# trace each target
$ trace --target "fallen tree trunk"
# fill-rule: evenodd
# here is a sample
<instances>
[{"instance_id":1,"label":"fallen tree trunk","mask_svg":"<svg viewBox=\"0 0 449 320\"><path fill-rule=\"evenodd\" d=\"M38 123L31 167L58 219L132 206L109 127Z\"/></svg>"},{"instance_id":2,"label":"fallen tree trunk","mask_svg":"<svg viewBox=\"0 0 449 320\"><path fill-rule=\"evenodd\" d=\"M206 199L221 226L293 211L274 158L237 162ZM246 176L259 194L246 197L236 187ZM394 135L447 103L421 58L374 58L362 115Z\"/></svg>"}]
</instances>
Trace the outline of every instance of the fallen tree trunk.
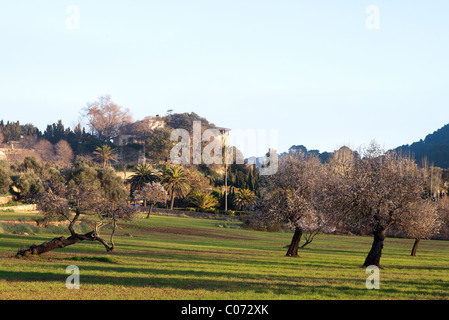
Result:
<instances>
[{"instance_id":1,"label":"fallen tree trunk","mask_svg":"<svg viewBox=\"0 0 449 320\"><path fill-rule=\"evenodd\" d=\"M94 231L90 232L82 235L74 233L70 237L66 238L62 236L43 243L38 245L33 244L29 249L18 250L16 256L23 256L38 255L60 248L64 248L68 246L73 245L81 241L98 241L103 244L108 252L114 250L114 242L110 247L105 240L96 235Z\"/></svg>"}]
</instances>

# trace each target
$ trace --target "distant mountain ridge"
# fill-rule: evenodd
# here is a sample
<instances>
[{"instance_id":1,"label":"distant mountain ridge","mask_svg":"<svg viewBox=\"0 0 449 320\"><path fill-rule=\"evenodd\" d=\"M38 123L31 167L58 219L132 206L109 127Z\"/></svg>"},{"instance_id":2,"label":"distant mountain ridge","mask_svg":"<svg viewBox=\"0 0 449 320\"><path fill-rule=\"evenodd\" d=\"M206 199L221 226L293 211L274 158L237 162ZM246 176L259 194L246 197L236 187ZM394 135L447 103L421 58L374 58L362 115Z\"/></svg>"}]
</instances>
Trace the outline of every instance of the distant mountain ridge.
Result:
<instances>
[{"instance_id":1,"label":"distant mountain ridge","mask_svg":"<svg viewBox=\"0 0 449 320\"><path fill-rule=\"evenodd\" d=\"M416 160L416 161L420 166L423 162L425 158L430 165L431 165L445 169L449 168L449 123L431 134L428 134L423 141L422 139L409 145L404 145L393 149L405 155L409 155Z\"/></svg>"},{"instance_id":2,"label":"distant mountain ridge","mask_svg":"<svg viewBox=\"0 0 449 320\"><path fill-rule=\"evenodd\" d=\"M422 166L425 160L430 166L435 166L444 169L449 169L449 124L446 125L432 133L427 135L424 140L420 140L409 145L403 145L391 150L391 151L395 151L405 156L409 156L414 159L419 166ZM301 152L307 154L314 154L318 156L322 162L326 161L332 156L333 152L324 152L320 153L319 150L308 150L304 145L293 145L288 151L279 155L281 157L296 152ZM253 164L255 162L258 164L263 163L264 157L257 158L253 157L249 158Z\"/></svg>"}]
</instances>

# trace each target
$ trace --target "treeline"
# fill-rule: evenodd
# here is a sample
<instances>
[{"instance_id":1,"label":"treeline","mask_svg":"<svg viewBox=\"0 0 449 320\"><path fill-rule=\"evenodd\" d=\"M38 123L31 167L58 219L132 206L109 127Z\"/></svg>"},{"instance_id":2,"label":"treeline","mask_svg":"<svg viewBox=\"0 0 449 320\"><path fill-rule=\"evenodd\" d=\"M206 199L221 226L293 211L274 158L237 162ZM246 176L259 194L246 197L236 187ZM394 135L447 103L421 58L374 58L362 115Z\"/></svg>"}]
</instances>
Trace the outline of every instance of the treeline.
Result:
<instances>
[{"instance_id":1,"label":"treeline","mask_svg":"<svg viewBox=\"0 0 449 320\"><path fill-rule=\"evenodd\" d=\"M65 127L60 119L57 123L49 124L43 132L32 124L22 124L18 121L12 122L0 120L0 144L9 144L14 143L14 145L27 149L34 149L40 141L44 140L54 145L63 140L69 144L75 156L79 155L91 153L103 142L90 133L86 132L85 128L78 124L73 130L69 127Z\"/></svg>"}]
</instances>

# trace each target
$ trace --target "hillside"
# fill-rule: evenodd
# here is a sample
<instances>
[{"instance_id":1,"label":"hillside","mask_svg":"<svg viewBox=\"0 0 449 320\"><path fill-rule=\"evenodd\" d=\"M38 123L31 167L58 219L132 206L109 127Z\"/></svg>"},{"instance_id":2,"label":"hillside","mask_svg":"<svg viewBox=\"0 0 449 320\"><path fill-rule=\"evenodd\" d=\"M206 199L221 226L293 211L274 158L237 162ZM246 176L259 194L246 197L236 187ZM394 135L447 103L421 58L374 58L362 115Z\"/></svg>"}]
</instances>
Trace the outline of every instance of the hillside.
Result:
<instances>
[{"instance_id":1,"label":"hillside","mask_svg":"<svg viewBox=\"0 0 449 320\"><path fill-rule=\"evenodd\" d=\"M426 136L424 140L420 140L409 145L403 145L393 150L400 152L404 155L411 155L420 166L426 158L429 165L433 165L445 169L449 168L449 123L433 133Z\"/></svg>"}]
</instances>

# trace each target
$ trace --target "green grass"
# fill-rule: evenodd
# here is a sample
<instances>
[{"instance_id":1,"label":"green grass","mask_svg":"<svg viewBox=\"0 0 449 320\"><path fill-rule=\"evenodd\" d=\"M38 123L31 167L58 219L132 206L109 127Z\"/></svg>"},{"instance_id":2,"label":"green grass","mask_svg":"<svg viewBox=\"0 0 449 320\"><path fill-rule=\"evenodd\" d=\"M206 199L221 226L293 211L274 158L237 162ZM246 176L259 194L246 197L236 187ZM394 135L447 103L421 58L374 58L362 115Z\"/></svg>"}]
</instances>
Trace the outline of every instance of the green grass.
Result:
<instances>
[{"instance_id":1,"label":"green grass","mask_svg":"<svg viewBox=\"0 0 449 320\"><path fill-rule=\"evenodd\" d=\"M122 227L116 240L116 251L108 254L100 243L82 243L48 253L39 257L15 258L16 249L52 239L56 235L42 232L27 236L16 234L0 234L0 299L183 299L190 300L207 299L218 300L222 299L237 300L282 299L286 300L317 299L449 299L449 241L421 241L417 257L409 257L413 240L388 238L385 242L382 263L386 268L380 271L380 290L367 290L365 286L367 275L361 266L373 240L369 237L319 235L306 249L301 250L299 259L285 257L285 245L289 244L292 233L270 233L238 229L239 222L235 220L200 219L153 215L150 219L140 218ZM80 290L69 290L65 288L66 269L71 264L80 268Z\"/></svg>"},{"instance_id":2,"label":"green grass","mask_svg":"<svg viewBox=\"0 0 449 320\"><path fill-rule=\"evenodd\" d=\"M10 201L10 202L4 204L0 204L0 207L8 207L22 205L24 204L19 202L14 201Z\"/></svg>"}]
</instances>

